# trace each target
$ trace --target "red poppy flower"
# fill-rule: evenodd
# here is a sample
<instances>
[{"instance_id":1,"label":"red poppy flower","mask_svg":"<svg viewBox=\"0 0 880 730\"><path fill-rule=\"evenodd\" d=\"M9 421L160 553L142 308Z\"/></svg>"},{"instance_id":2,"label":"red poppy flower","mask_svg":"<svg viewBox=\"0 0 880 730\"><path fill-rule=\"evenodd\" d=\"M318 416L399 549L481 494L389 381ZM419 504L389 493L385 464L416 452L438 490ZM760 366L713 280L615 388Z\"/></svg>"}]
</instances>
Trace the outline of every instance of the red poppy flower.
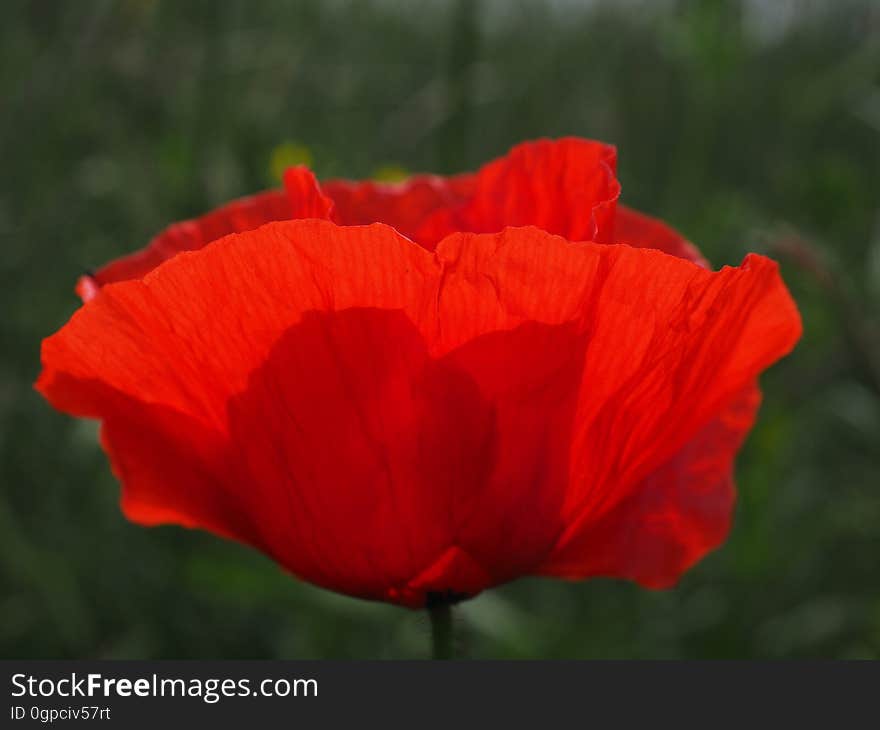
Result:
<instances>
[{"instance_id":1,"label":"red poppy flower","mask_svg":"<svg viewBox=\"0 0 880 730\"><path fill-rule=\"evenodd\" d=\"M614 148L593 142L565 139L524 144L474 173L447 179L422 175L400 185L331 181L320 185L305 168L288 170L284 188L229 204L201 218L170 227L141 252L113 262L78 284L86 303L59 332L44 341L38 389L61 411L102 420L102 443L123 486L122 509L136 523L194 526L253 545L305 580L343 593L419 607L432 595L461 598L524 575L625 577L650 587L666 587L726 536L733 503L732 463L759 406L758 374L793 347L801 332L799 316L772 260L750 254L739 267L712 272L693 247L662 223L617 205Z\"/></svg>"}]
</instances>

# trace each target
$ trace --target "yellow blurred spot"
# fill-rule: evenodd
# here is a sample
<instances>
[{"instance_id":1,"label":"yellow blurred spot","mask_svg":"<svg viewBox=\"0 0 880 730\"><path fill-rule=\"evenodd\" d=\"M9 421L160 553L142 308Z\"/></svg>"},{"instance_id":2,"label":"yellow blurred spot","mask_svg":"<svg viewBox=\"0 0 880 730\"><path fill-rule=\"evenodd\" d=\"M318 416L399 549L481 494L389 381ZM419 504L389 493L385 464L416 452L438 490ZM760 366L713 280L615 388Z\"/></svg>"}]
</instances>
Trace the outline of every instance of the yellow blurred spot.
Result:
<instances>
[{"instance_id":1,"label":"yellow blurred spot","mask_svg":"<svg viewBox=\"0 0 880 730\"><path fill-rule=\"evenodd\" d=\"M375 181L392 183L396 182L400 182L406 179L410 176L409 172L401 166L393 164L389 164L378 167L374 172L372 177Z\"/></svg>"},{"instance_id":2,"label":"yellow blurred spot","mask_svg":"<svg viewBox=\"0 0 880 730\"><path fill-rule=\"evenodd\" d=\"M269 165L272 178L276 180L282 180L284 171L289 167L300 165L311 167L313 158L309 149L304 145L292 142L285 142L275 147L272 151Z\"/></svg>"}]
</instances>

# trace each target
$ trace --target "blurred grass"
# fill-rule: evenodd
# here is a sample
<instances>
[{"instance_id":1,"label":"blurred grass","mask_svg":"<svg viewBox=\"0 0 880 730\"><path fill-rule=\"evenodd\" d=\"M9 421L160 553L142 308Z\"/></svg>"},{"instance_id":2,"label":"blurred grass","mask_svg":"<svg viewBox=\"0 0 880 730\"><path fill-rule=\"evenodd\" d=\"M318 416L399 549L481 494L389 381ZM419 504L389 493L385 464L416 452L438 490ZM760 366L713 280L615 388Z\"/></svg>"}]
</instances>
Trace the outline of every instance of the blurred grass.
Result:
<instances>
[{"instance_id":1,"label":"blurred grass","mask_svg":"<svg viewBox=\"0 0 880 730\"><path fill-rule=\"evenodd\" d=\"M0 655L24 657L388 657L424 655L429 629L420 615L334 595L290 580L254 551L177 528L141 529L125 523L116 504L118 492L90 425L55 413L29 388L38 371L38 344L76 309L72 284L81 271L141 245L166 224L271 184L287 157L309 155L319 175L357 177L402 169L451 172L475 167L522 139L575 133L617 143L625 202L666 218L699 244L716 265L738 262L748 249L776 254L804 315L806 334L797 351L763 378L766 396L759 423L738 462L739 506L731 539L669 592L653 593L607 579L576 584L524 580L471 601L461 612L463 650L476 657L877 657L880 653L880 398L876 369L880 266L880 14L874 2L513 2L177 2L153 0L62 2L6 0L0 35L0 247Z\"/></svg>"}]
</instances>

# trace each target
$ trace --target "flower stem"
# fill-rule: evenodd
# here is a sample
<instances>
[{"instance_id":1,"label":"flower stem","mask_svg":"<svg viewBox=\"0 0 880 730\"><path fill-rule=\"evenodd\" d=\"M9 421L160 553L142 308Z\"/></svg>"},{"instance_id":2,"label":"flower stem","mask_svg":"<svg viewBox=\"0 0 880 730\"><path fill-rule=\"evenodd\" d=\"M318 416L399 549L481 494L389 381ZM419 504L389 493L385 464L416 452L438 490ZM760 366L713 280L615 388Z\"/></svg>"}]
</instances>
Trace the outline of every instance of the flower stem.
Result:
<instances>
[{"instance_id":1,"label":"flower stem","mask_svg":"<svg viewBox=\"0 0 880 730\"><path fill-rule=\"evenodd\" d=\"M428 608L431 625L432 643L432 658L439 660L453 659L453 642L452 609L450 603L439 603Z\"/></svg>"}]
</instances>

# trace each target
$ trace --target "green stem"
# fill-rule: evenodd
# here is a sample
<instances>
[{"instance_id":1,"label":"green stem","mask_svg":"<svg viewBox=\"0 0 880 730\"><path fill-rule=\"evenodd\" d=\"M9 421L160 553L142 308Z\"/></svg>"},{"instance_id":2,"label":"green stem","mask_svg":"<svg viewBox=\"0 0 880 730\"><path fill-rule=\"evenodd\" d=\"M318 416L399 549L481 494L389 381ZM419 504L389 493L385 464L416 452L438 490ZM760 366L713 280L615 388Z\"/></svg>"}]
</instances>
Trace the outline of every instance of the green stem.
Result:
<instances>
[{"instance_id":1,"label":"green stem","mask_svg":"<svg viewBox=\"0 0 880 730\"><path fill-rule=\"evenodd\" d=\"M442 603L428 608L431 625L432 643L432 658L440 660L453 659L453 642L452 609L450 603Z\"/></svg>"}]
</instances>

